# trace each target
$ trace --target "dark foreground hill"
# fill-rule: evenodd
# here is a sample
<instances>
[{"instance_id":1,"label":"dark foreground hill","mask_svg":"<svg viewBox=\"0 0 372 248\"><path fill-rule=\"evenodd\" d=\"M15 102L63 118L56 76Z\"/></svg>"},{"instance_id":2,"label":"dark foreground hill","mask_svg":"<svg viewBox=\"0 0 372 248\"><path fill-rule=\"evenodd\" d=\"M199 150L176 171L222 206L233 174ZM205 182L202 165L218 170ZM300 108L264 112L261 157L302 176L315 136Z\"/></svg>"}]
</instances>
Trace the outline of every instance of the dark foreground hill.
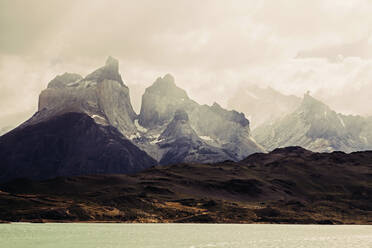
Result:
<instances>
[{"instance_id":1,"label":"dark foreground hill","mask_svg":"<svg viewBox=\"0 0 372 248\"><path fill-rule=\"evenodd\" d=\"M54 178L57 176L69 176L97 174L135 173L150 167L156 164L156 161L125 138L116 128L106 125L99 125L92 118L85 114L81 113L64 113L39 123L19 127L0 137L0 182L8 181L17 177L25 177L35 179L41 179Z\"/></svg>"},{"instance_id":2,"label":"dark foreground hill","mask_svg":"<svg viewBox=\"0 0 372 248\"><path fill-rule=\"evenodd\" d=\"M343 223L372 224L372 152L359 152L347 154L341 152L325 153L314 153L298 147L289 147L275 150L268 154L255 154L238 163L228 161L214 164L179 164L152 168L134 175L104 175L58 178L39 182L21 179L0 185L0 220L7 221L100 221L135 222L191 222L246 223L314 223L322 224Z\"/></svg>"}]
</instances>

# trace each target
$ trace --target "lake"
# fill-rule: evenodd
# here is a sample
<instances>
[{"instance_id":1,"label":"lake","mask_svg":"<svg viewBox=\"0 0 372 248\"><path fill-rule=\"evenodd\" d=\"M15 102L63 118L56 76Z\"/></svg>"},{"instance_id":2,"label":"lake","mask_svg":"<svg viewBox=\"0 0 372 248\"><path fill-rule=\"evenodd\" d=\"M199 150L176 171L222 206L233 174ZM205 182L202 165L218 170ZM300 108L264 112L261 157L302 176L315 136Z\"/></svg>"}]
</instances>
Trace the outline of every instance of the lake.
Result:
<instances>
[{"instance_id":1,"label":"lake","mask_svg":"<svg viewBox=\"0 0 372 248\"><path fill-rule=\"evenodd\" d=\"M69 223L58 224L54 223L43 224L15 223L14 224L0 224L0 247L9 248L27 248L31 247L44 248L48 247L57 248L118 248L135 248L139 247L154 248L193 248L212 247L247 248L255 247L264 248L268 247L277 248L290 248L321 247L328 248L332 247L339 248L343 247L354 248L372 248L372 226L344 225L272 225L254 224L250 225L230 224L103 224Z\"/></svg>"}]
</instances>

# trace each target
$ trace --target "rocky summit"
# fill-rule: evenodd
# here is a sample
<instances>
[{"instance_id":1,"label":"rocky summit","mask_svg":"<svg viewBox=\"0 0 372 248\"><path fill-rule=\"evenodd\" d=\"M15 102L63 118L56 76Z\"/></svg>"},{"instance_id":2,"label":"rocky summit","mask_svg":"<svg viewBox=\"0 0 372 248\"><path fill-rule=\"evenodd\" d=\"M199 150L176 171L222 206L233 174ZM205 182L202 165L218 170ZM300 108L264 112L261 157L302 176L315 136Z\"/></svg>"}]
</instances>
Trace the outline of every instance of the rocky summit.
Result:
<instances>
[{"instance_id":1,"label":"rocky summit","mask_svg":"<svg viewBox=\"0 0 372 248\"><path fill-rule=\"evenodd\" d=\"M109 57L104 66L96 70L84 78L77 74L66 73L53 79L48 85L47 89L43 90L39 97L39 107L38 111L32 118L22 125L23 126L34 124L49 119L50 117L60 115L64 113L71 112L85 113L90 116L98 123L102 125L110 125L118 129L123 135L128 136L137 132L134 123L136 116L131 104L128 87L124 84L118 69L118 62L116 59Z\"/></svg>"}]
</instances>

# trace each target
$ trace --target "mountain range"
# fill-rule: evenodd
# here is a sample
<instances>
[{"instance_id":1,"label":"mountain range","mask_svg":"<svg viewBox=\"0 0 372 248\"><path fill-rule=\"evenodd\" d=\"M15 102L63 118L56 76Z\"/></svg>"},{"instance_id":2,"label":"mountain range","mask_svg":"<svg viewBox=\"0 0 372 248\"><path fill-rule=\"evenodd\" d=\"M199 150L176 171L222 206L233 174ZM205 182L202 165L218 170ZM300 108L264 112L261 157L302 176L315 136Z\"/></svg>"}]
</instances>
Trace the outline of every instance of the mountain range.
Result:
<instances>
[{"instance_id":1,"label":"mountain range","mask_svg":"<svg viewBox=\"0 0 372 248\"><path fill-rule=\"evenodd\" d=\"M174 78L169 74L158 78L143 94L141 110L139 116L133 111L129 94L129 88L125 85L119 72L119 62L110 56L104 66L84 77L74 73L65 73L54 78L40 94L39 98L38 111L29 119L13 130L0 137L0 157L2 158L0 180L4 181L19 177L29 177L35 179L43 179L58 176L66 176L92 174L134 173L158 164L162 165L183 162L215 162L229 160L238 161L253 153L263 151L262 147L255 142L251 135L248 119L241 113L226 110L216 103L211 106L201 105L190 99L184 90L176 86Z\"/></svg>"},{"instance_id":2,"label":"mountain range","mask_svg":"<svg viewBox=\"0 0 372 248\"><path fill-rule=\"evenodd\" d=\"M313 151L323 152L340 151L349 152L367 150L372 150L372 118L359 116L345 115L335 112L325 104L306 93L301 103L295 111L278 119L273 123L267 123L255 129L253 135L256 140L269 151L279 147L294 146L300 146Z\"/></svg>"},{"instance_id":3,"label":"mountain range","mask_svg":"<svg viewBox=\"0 0 372 248\"><path fill-rule=\"evenodd\" d=\"M103 66L84 77L74 73L65 73L54 78L40 94L38 110L30 119L0 137L0 222L17 221L43 222L48 221L177 222L262 223L339 224L371 224L372 214L371 151L360 151L372 149L372 118L339 114L307 93L302 99L284 95L269 88L242 92L241 97L248 95L245 112L251 112L254 119L263 122L251 132L251 123L243 113L224 109L217 103L202 105L191 99L185 91L176 85L175 78L170 74L157 78L153 84L144 91L139 115L133 111L129 91L119 72L119 62L110 56Z\"/></svg>"},{"instance_id":4,"label":"mountain range","mask_svg":"<svg viewBox=\"0 0 372 248\"><path fill-rule=\"evenodd\" d=\"M238 161L253 153L263 151L262 147L255 142L251 135L248 119L245 118L244 114L233 111L228 111L222 108L219 104L215 103L211 106L205 105L201 105L189 98L186 92L182 89L176 86L173 76L168 74L163 77L156 80L151 86L146 89L142 99L141 109L138 118L138 129L137 137L130 137L136 144L163 164L186 161L189 162L213 162L227 160L231 160ZM185 148L185 140L188 146L186 155L183 150L176 147L181 147ZM181 159L170 159L178 157Z\"/></svg>"},{"instance_id":5,"label":"mountain range","mask_svg":"<svg viewBox=\"0 0 372 248\"><path fill-rule=\"evenodd\" d=\"M176 85L175 78L169 74L158 78L143 93L140 114L135 113L132 106L129 91L120 74L118 60L109 56L104 65L84 77L75 73L65 73L55 77L39 95L38 111L28 120L0 137L0 155L2 159L0 181L5 181L20 177L28 177L34 179L44 179L59 176L71 176L93 174L137 173L153 166L183 163L214 163L224 161L241 161L253 153L271 151L279 147L300 146L312 151L321 152L343 151L350 152L372 149L372 117L353 116L336 113L325 104L306 93L302 100L298 97L284 95L270 88L248 87L246 91L241 91L239 98L245 99L245 112L252 113L253 118L263 123L251 131L250 127L251 123L244 114L233 110L226 110L217 103L210 105L202 105L191 99L185 91ZM229 102L237 107L240 100Z\"/></svg>"}]
</instances>

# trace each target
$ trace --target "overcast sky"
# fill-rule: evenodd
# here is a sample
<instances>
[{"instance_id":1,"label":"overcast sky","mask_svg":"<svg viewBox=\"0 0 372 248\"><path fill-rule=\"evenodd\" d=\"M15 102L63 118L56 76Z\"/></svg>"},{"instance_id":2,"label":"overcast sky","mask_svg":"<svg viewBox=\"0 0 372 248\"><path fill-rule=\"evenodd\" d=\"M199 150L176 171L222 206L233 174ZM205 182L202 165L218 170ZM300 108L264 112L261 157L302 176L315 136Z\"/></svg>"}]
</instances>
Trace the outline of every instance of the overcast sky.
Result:
<instances>
[{"instance_id":1,"label":"overcast sky","mask_svg":"<svg viewBox=\"0 0 372 248\"><path fill-rule=\"evenodd\" d=\"M260 0L256 1L244 0L229 1L207 0L161 0L137 1L113 0L0 0L0 125L12 125L25 119L37 109L38 95L54 77L67 71L78 73L84 76L102 65L109 54L120 60L120 71L125 82L131 89L134 106L138 111L141 95L145 87L149 86L157 77L169 73L175 76L177 84L188 92L197 102L210 104L215 101L225 106L229 97L247 84L255 84L272 87L286 93L302 95L307 89L339 111L349 113L372 114L372 24L372 0Z\"/></svg>"}]
</instances>

